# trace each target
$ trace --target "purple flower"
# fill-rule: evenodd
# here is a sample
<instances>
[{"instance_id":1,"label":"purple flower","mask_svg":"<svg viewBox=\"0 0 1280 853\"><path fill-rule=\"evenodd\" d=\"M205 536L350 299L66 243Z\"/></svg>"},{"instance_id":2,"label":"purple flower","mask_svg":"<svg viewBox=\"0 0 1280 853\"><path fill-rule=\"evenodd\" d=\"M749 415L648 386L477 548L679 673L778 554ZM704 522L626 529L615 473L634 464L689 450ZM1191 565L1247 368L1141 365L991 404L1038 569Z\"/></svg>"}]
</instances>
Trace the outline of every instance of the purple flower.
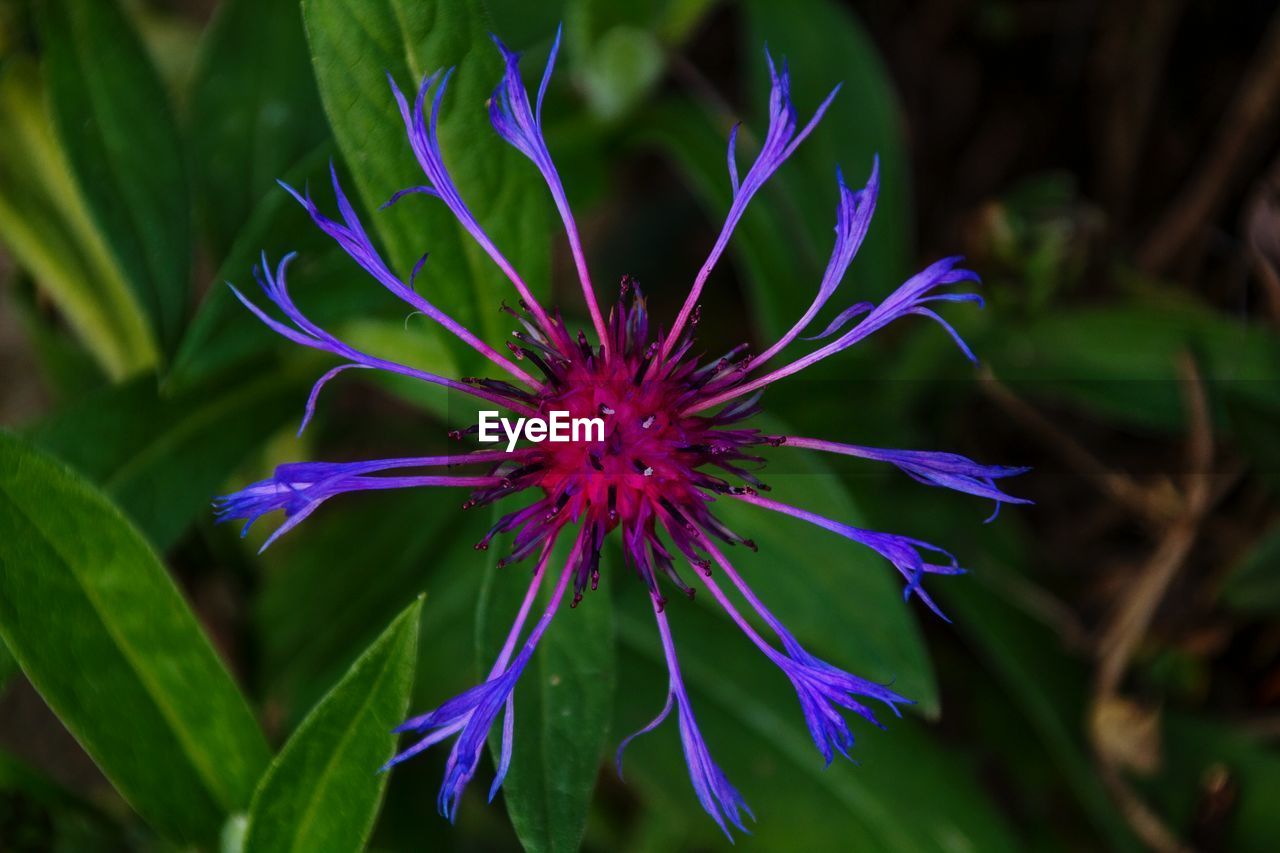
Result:
<instances>
[{"instance_id":1,"label":"purple flower","mask_svg":"<svg viewBox=\"0 0 1280 853\"><path fill-rule=\"evenodd\" d=\"M836 239L813 303L784 336L754 359L743 346L710 361L693 354L701 292L752 197L817 125L835 90L801 128L790 97L787 65L778 69L766 52L771 76L769 123L759 154L740 179L735 149L736 127L729 137L728 166L733 199L725 224L670 329L651 323L639 284L623 276L618 301L606 317L600 311L572 213L541 130L541 107L560 41L558 35L534 101L530 101L519 72L519 55L497 42L506 67L488 107L497 134L527 157L544 177L565 228L595 337L568 330L557 312L544 308L470 211L445 166L436 129L452 69L425 77L412 103L391 83L410 144L428 182L399 192L387 204L414 192L439 199L511 282L521 308L505 309L519 325L503 356L414 290L421 260L406 281L383 260L332 172L338 219L322 213L310 194L289 189L318 225L382 286L484 356L504 378L450 379L368 355L315 325L294 305L285 283L289 255L273 271L264 258L256 276L266 296L288 321L277 320L236 290L241 301L274 331L298 344L332 353L341 361L317 381L305 405L304 429L325 383L348 369L369 369L400 373L484 400L516 418L563 412L576 419L598 419L604 429L569 441L489 448L446 456L283 465L270 477L216 502L219 519L244 519L247 527L266 513L283 510L285 520L267 540L268 545L335 495L366 490L455 485L472 490L464 509L520 495L525 502L502 516L476 547L510 537L501 565L537 554L537 567L509 635L485 682L400 726L420 738L387 765L398 763L435 744L454 738L438 805L453 820L463 790L476 771L489 731L502 715L503 739L491 799L509 768L514 732L516 683L571 587L570 608L599 583L602 542L616 529L627 564L650 595L669 673L666 706L653 722L624 741L617 757L631 739L658 726L674 708L696 798L727 835L752 813L714 760L696 721L679 666L662 590L667 584L691 598L695 591L676 565L684 562L760 652L783 671L796 690L802 716L822 757L848 754L855 741L847 713L879 727L873 703L895 712L909 700L880 684L856 676L809 653L754 593L717 544L756 546L715 517L716 500L730 498L808 521L883 555L905 578L905 592L938 609L921 585L927 575L962 573L954 557L933 545L907 536L864 530L759 495L763 447L818 450L889 463L920 482L1001 502L1026 503L1004 492L995 482L1026 469L981 465L956 454L871 448L793 436L768 435L743 423L758 411L764 388L852 345L899 318L914 314L939 322L970 358L970 349L930 304L980 300L976 295L939 290L978 279L951 257L927 267L879 303L857 302L839 312L817 339L834 339L768 372L760 370L798 340L836 293L868 231L880 185L877 160L864 187L852 191L837 172ZM767 628L767 636L739 611L711 573L714 564ZM548 574L555 587L544 612L520 643L533 604ZM549 566L554 545L566 536L573 544L565 564Z\"/></svg>"},{"instance_id":2,"label":"purple flower","mask_svg":"<svg viewBox=\"0 0 1280 853\"><path fill-rule=\"evenodd\" d=\"M730 824L742 831L747 831L741 819L740 812L745 812L750 818L754 816L744 800L712 758L695 720L681 674L673 640L666 616L661 607L654 608L669 675L668 693L664 707L648 725L624 739L617 750L616 765L620 778L622 774L623 753L633 739L654 729L666 720L674 704L677 708L681 742L697 798L702 806L732 841L732 836L726 823Z\"/></svg>"}]
</instances>

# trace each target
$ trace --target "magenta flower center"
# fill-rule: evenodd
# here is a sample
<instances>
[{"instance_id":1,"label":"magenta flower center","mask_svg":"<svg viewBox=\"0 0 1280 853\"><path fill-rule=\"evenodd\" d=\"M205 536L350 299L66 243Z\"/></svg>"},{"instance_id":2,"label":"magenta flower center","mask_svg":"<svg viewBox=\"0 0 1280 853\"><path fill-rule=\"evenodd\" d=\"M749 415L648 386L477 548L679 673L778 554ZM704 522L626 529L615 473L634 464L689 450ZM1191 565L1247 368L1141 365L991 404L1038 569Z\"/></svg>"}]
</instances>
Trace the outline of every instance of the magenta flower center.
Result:
<instances>
[{"instance_id":1,"label":"magenta flower center","mask_svg":"<svg viewBox=\"0 0 1280 853\"><path fill-rule=\"evenodd\" d=\"M708 492L740 495L755 494L751 486L735 485L704 469L716 466L758 486L759 482L737 463L762 464L764 459L744 452L747 447L772 440L754 429L728 429L725 425L754 413L753 402L726 408L713 417L686 413L696 402L738 381L750 360L732 361L733 353L702 366L686 354L692 346L696 317L665 361L661 359L663 340L649 340L646 304L636 282L624 277L619 302L610 314L604 344L594 348L583 333L571 339L558 319L545 332L527 316L518 314L526 329L509 348L518 360L532 361L545 376L535 394L509 390L540 416L562 411L570 419L600 419L604 433L589 440L549 441L514 450L509 461L494 467L503 478L495 488L479 488L464 505L471 508L528 488L541 489L543 500L503 517L476 547L485 550L495 534L518 528L513 553L501 563L523 557L567 523L581 521L590 532L576 573L574 605L588 583L593 590L598 584L599 545L607 534L622 526L627 559L646 582L657 607L666 603L658 591L657 573L664 574L689 596L694 591L677 576L670 556L657 537L658 527L683 531L673 535L682 551L708 531L730 543L749 543L710 517ZM471 380L495 390L505 387L501 382Z\"/></svg>"}]
</instances>

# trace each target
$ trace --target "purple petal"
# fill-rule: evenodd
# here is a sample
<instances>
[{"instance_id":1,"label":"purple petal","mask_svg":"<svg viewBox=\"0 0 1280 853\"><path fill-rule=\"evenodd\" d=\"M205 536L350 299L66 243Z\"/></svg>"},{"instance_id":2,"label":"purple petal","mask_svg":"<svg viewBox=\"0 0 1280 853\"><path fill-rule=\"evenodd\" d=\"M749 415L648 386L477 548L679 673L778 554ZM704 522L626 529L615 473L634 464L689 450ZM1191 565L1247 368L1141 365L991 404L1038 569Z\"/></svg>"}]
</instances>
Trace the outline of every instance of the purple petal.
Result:
<instances>
[{"instance_id":1,"label":"purple petal","mask_svg":"<svg viewBox=\"0 0 1280 853\"><path fill-rule=\"evenodd\" d=\"M731 494L737 499L807 521L872 549L890 562L908 582L908 590L918 593L926 604L937 612L937 608L918 586L922 574L959 574L964 572L950 553L932 544L909 537L857 528L796 507L751 494ZM944 565L927 562L921 551L942 555L947 561Z\"/></svg>"},{"instance_id":2,"label":"purple petal","mask_svg":"<svg viewBox=\"0 0 1280 853\"><path fill-rule=\"evenodd\" d=\"M995 485L994 480L1026 473L1030 468L979 464L959 454L944 452L882 449L793 436L786 436L784 446L817 450L890 463L919 482L994 500L998 503L1030 504L1031 501L1007 494Z\"/></svg>"},{"instance_id":3,"label":"purple petal","mask_svg":"<svg viewBox=\"0 0 1280 853\"><path fill-rule=\"evenodd\" d=\"M541 130L541 103L550 79L559 48L561 33L559 29L539 86L537 114L531 108L519 68L520 54L509 49L496 36L492 37L503 58L504 74L491 96L489 104L490 122L499 136L526 156L538 169L547 185L565 229L581 287L593 324L601 343L607 345L607 328L595 295L575 219L568 203L561 178L552 159Z\"/></svg>"},{"instance_id":4,"label":"purple petal","mask_svg":"<svg viewBox=\"0 0 1280 853\"><path fill-rule=\"evenodd\" d=\"M514 708L512 697L515 685L559 607L574 571L584 538L579 535L544 612L513 661L504 669L506 656L522 627L529 603L536 592L553 543L548 543L525 601L508 637L507 645L488 680L453 698L435 710L406 721L395 731L437 731L396 757L392 763L404 760L425 748L444 739L443 731L459 732L450 753L437 802L439 812L453 822L463 791L476 771L485 742L499 711L506 707L503 746L496 779L490 791L490 800L496 793L508 769L514 733Z\"/></svg>"},{"instance_id":5,"label":"purple petal","mask_svg":"<svg viewBox=\"0 0 1280 853\"><path fill-rule=\"evenodd\" d=\"M403 197L410 194L425 194L439 199L442 195L436 190L429 186L421 185L419 186L413 186L400 190L395 193L385 202L380 207L380 209L386 209L392 206Z\"/></svg>"},{"instance_id":6,"label":"purple petal","mask_svg":"<svg viewBox=\"0 0 1280 853\"><path fill-rule=\"evenodd\" d=\"M623 778L623 755L626 748L637 737L651 732L666 720L673 706L674 694L668 691L664 707L653 720L640 729L624 738L619 745L615 755L615 764L619 779Z\"/></svg>"},{"instance_id":7,"label":"purple petal","mask_svg":"<svg viewBox=\"0 0 1280 853\"><path fill-rule=\"evenodd\" d=\"M734 184L734 197L724 225L707 259L700 269L681 309L664 343L659 360L666 360L679 343L682 332L699 300L703 287L727 246L729 240L752 198L818 124L840 88L836 86L820 105L804 128L796 132L796 111L790 99L790 77L785 58L780 72L766 48L765 53L771 79L769 123L761 150L739 186L732 154L736 129L731 132L730 152L731 180Z\"/></svg>"},{"instance_id":8,"label":"purple petal","mask_svg":"<svg viewBox=\"0 0 1280 853\"><path fill-rule=\"evenodd\" d=\"M507 699L505 709L500 758L488 796L488 801L492 802L501 786L509 769L513 753L514 737L514 692Z\"/></svg>"}]
</instances>

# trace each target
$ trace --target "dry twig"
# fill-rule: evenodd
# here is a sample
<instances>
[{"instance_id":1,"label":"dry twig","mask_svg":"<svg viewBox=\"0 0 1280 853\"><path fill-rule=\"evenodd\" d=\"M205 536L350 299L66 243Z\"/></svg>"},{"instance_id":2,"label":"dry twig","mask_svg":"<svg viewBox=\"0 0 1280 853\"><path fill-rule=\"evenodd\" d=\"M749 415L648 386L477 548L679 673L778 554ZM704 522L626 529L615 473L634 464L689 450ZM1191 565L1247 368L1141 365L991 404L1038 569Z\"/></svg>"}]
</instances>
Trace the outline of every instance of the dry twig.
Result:
<instances>
[{"instance_id":1,"label":"dry twig","mask_svg":"<svg viewBox=\"0 0 1280 853\"><path fill-rule=\"evenodd\" d=\"M1131 707L1131 703L1119 697L1119 688L1133 656L1147 632L1158 607L1196 542L1201 524L1212 505L1213 493L1210 468L1213 460L1213 435L1204 383L1192 358L1185 354L1179 359L1184 381L1188 419L1187 477L1182 495L1182 509L1166 531L1102 633L1097 650L1099 660L1089 721L1089 733L1103 782L1136 834L1154 850L1170 853L1188 850L1157 814L1147 806L1125 778L1121 766L1123 757L1112 747L1118 735L1107 728L1115 725L1117 707ZM1155 728L1147 727L1154 740ZM1134 729L1120 733L1122 738Z\"/></svg>"},{"instance_id":2,"label":"dry twig","mask_svg":"<svg viewBox=\"0 0 1280 853\"><path fill-rule=\"evenodd\" d=\"M1214 142L1195 175L1182 190L1153 230L1139 253L1140 265L1151 272L1166 271L1184 248L1219 211L1221 205L1235 185L1236 173L1257 146L1259 136L1280 101L1280 10L1273 16L1235 98L1227 110L1217 130Z\"/></svg>"},{"instance_id":3,"label":"dry twig","mask_svg":"<svg viewBox=\"0 0 1280 853\"><path fill-rule=\"evenodd\" d=\"M1179 508L1179 499L1171 484L1162 482L1145 487L1123 472L1113 470L1096 457L1081 443L1034 407L1023 400L999 380L988 367L983 366L979 371L984 393L1064 460L1071 467L1108 497L1154 527L1162 529L1176 516Z\"/></svg>"}]
</instances>

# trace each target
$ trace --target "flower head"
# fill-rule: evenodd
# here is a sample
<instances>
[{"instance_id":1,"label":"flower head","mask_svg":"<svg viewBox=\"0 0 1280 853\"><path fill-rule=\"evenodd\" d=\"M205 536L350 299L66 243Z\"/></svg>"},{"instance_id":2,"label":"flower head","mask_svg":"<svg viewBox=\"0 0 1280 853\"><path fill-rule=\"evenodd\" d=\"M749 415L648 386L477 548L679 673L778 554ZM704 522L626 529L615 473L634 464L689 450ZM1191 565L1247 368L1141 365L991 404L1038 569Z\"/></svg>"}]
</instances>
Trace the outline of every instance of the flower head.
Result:
<instances>
[{"instance_id":1,"label":"flower head","mask_svg":"<svg viewBox=\"0 0 1280 853\"><path fill-rule=\"evenodd\" d=\"M927 267L879 303L857 302L842 310L817 338L832 340L770 371L762 369L797 341L836 293L867 233L880 187L878 161L864 186L852 191L837 172L836 240L812 305L779 341L754 358L742 345L718 358L704 359L695 350L700 294L752 197L817 125L835 90L800 127L785 62L778 68L766 52L771 78L769 125L757 157L740 179L736 154L736 129L729 135L728 164L733 200L725 223L671 327L653 321L639 283L623 276L614 308L602 314L563 187L541 131L541 108L559 44L559 36L532 103L519 74L519 55L497 42L506 68L488 107L495 131L531 161L546 181L565 228L592 327L591 332L569 330L558 312L544 308L471 212L444 164L436 128L452 69L425 77L412 103L391 83L410 143L428 183L398 192L387 204L416 192L439 199L512 283L519 308L505 308L517 327L504 355L463 327L413 289L422 261L406 281L383 260L332 172L338 218L329 218L308 193L288 188L320 228L378 283L481 354L504 378L448 378L371 356L314 324L296 307L285 285L289 256L272 270L264 259L256 274L266 297L285 316L282 323L236 290L236 296L268 326L295 343L334 354L341 362L318 380L307 401L303 428L313 415L319 392L330 379L351 368L403 374L484 400L520 417L556 412L603 422L603 433L565 442L353 463L297 463L216 502L219 517L252 522L277 509L286 515L268 545L334 496L360 490L455 486L471 490L463 508L517 500L475 547L484 550L501 539L504 564L538 555L532 580L500 655L483 683L400 726L420 739L391 761L394 765L437 743L454 738L439 799L440 812L453 819L463 789L475 773L489 730L503 716L503 743L491 797L501 784L512 754L515 685L564 599L573 607L600 582L602 543L616 534L627 566L639 577L651 600L669 672L669 687L663 712L637 735L654 729L674 708L697 799L727 834L752 812L714 760L695 720L665 609L668 588L693 598L697 584L705 587L752 642L792 682L814 744L828 762L854 745L846 712L879 726L871 702L896 712L910 700L808 653L755 594L722 551L721 545L756 546L717 518L717 501L736 500L803 519L877 552L905 577L905 592L938 609L921 585L926 575L961 573L954 556L916 538L856 528L760 495L769 488L757 478L765 447L831 452L889 463L917 480L996 501L1020 503L996 483L1025 469L983 465L951 453L880 449L764 432L748 425L767 386L845 349L898 318L917 314L940 323L970 358L971 350L929 305L949 301L978 301L978 296L940 289L978 280L952 257ZM769 630L762 635L724 593L717 578L726 578ZM555 588L543 613L520 644L534 601L548 574ZM566 564L551 566L552 547L563 538L573 543Z\"/></svg>"}]
</instances>

